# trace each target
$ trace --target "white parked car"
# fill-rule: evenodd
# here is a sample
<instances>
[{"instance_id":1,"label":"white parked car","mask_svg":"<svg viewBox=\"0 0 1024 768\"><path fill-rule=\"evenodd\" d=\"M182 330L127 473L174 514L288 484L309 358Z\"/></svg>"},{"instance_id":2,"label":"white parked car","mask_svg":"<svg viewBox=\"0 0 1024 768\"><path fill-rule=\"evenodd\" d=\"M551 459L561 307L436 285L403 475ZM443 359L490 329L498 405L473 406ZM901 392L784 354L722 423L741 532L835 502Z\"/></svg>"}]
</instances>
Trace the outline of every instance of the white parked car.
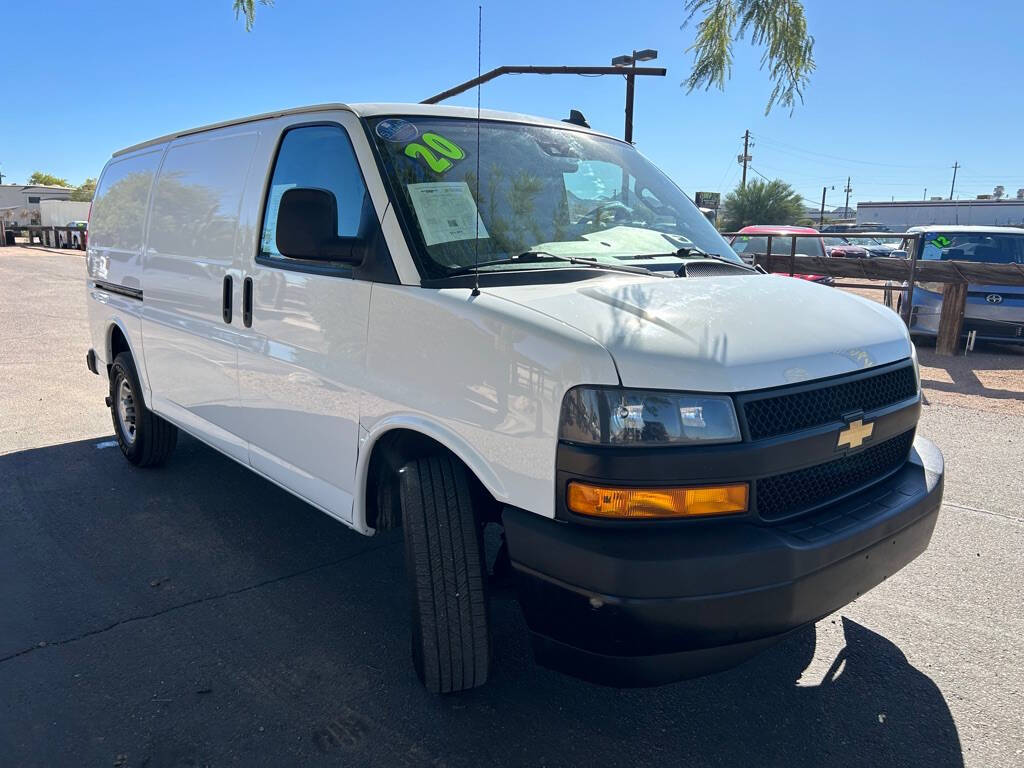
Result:
<instances>
[{"instance_id":1,"label":"white parked car","mask_svg":"<svg viewBox=\"0 0 1024 768\"><path fill-rule=\"evenodd\" d=\"M1024 228L968 225L929 225L909 228L908 233L921 233L921 260L930 261L945 260L1024 265ZM973 331L977 339L991 342L1024 344L1024 287L1017 285L983 284L969 283L961 333L963 337ZM916 336L938 338L944 287L942 283L916 282L913 294L913 305L910 312L910 331ZM904 293L900 295L897 311L901 311Z\"/></svg>"},{"instance_id":2,"label":"white parked car","mask_svg":"<svg viewBox=\"0 0 1024 768\"><path fill-rule=\"evenodd\" d=\"M363 534L402 525L409 569L413 663L428 689L443 692L472 688L486 681L490 663L487 572L511 566L539 661L590 679L622 685L660 683L738 664L796 628L838 609L920 555L930 540L942 496L942 455L916 432L921 400L914 350L897 315L872 301L746 267L687 197L629 144L576 125L510 114L438 106L333 104L268 114L165 136L115 153L101 175L92 209L88 247L89 368L108 378L113 425L124 456L139 467L164 463L184 430ZM504 542L493 568L485 561L482 528L502 525Z\"/></svg>"}]
</instances>

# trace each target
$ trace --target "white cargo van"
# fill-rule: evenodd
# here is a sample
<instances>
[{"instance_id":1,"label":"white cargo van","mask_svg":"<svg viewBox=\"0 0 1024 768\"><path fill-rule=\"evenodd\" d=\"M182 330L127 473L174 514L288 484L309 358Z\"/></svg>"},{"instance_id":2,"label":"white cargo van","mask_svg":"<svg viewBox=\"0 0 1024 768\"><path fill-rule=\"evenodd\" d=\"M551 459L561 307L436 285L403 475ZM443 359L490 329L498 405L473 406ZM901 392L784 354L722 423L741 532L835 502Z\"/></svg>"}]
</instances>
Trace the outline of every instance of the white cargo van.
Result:
<instances>
[{"instance_id":1,"label":"white cargo van","mask_svg":"<svg viewBox=\"0 0 1024 768\"><path fill-rule=\"evenodd\" d=\"M825 287L761 273L745 265L683 193L630 145L568 122L433 106L332 104L257 116L165 136L115 153L101 174L91 214L87 290L93 347L86 358L90 369L109 378L112 419L124 456L139 467L167 461L180 428L363 534L403 526L410 588L413 664L427 688L445 693L484 683L490 666L488 572L512 572L539 661L589 679L619 685L661 683L737 664L796 628L836 610L901 568L926 549L940 508L944 467L939 452L916 433L921 400L915 353L903 324L890 309ZM502 526L503 544L491 565L485 561L481 530L490 523Z\"/></svg>"}]
</instances>

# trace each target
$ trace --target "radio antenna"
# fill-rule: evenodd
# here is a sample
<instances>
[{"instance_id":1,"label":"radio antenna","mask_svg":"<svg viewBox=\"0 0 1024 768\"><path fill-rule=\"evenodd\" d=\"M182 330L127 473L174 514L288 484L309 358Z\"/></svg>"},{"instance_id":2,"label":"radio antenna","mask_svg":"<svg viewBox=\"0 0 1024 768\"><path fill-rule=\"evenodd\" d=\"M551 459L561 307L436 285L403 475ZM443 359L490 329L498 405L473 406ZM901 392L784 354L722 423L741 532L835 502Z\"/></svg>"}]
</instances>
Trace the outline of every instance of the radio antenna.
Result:
<instances>
[{"instance_id":1,"label":"radio antenna","mask_svg":"<svg viewBox=\"0 0 1024 768\"><path fill-rule=\"evenodd\" d=\"M478 82L477 87L476 151L475 199L478 207L480 198L479 190L480 186L480 124L481 102L481 83ZM474 246L474 287L470 295L474 297L480 295L479 282L479 237L480 213L477 209L475 220L476 228ZM482 47L482 5L478 5L478 80L481 73Z\"/></svg>"}]
</instances>

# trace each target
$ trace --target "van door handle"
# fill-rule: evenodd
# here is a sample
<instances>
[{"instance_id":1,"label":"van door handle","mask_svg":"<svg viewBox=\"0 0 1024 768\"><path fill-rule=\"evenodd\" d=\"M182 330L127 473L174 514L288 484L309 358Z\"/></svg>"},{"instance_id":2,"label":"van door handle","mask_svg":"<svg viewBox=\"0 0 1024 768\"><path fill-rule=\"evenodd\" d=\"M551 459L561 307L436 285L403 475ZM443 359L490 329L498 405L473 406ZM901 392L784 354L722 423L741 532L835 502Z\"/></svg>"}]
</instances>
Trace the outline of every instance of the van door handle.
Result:
<instances>
[{"instance_id":1,"label":"van door handle","mask_svg":"<svg viewBox=\"0 0 1024 768\"><path fill-rule=\"evenodd\" d=\"M232 323L232 308L233 280L230 275L225 275L223 282L222 307L222 315L223 321L227 324Z\"/></svg>"},{"instance_id":2,"label":"van door handle","mask_svg":"<svg viewBox=\"0 0 1024 768\"><path fill-rule=\"evenodd\" d=\"M243 283L243 323L246 328L251 327L252 323L252 305L253 283L251 277L246 277Z\"/></svg>"}]
</instances>

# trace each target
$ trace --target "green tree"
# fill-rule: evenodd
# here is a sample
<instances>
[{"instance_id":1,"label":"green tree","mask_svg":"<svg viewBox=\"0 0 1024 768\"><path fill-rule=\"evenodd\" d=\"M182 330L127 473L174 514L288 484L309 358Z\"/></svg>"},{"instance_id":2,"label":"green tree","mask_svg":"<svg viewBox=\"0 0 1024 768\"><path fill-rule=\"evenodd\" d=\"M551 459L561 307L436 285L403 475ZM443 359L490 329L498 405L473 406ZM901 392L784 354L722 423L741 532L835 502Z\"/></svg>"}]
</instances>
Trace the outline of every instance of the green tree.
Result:
<instances>
[{"instance_id":1,"label":"green tree","mask_svg":"<svg viewBox=\"0 0 1024 768\"><path fill-rule=\"evenodd\" d=\"M690 93L697 88L709 89L712 85L724 90L726 80L731 76L733 43L742 39L749 33L752 44L763 48L761 65L768 68L770 78L774 86L766 107L766 115L776 103L793 111L798 98L802 104L804 90L815 67L813 52L814 38L808 34L802 0L686 0L685 9L688 13L684 27L698 16L703 17L697 25L694 43L686 52L694 52L694 65L686 84Z\"/></svg>"},{"instance_id":2,"label":"green tree","mask_svg":"<svg viewBox=\"0 0 1024 768\"><path fill-rule=\"evenodd\" d=\"M256 8L256 0L233 0L233 8L236 20L244 15L246 30L250 32L254 25ZM259 0L259 4L266 6L273 5L273 0Z\"/></svg>"},{"instance_id":3,"label":"green tree","mask_svg":"<svg viewBox=\"0 0 1024 768\"><path fill-rule=\"evenodd\" d=\"M96 178L87 178L82 184L77 186L73 191L70 199L74 201L92 202L97 182Z\"/></svg>"},{"instance_id":4,"label":"green tree","mask_svg":"<svg viewBox=\"0 0 1024 768\"><path fill-rule=\"evenodd\" d=\"M39 171L34 171L28 179L28 185L57 186L67 187L70 186L69 182L63 178Z\"/></svg>"},{"instance_id":5,"label":"green tree","mask_svg":"<svg viewBox=\"0 0 1024 768\"><path fill-rule=\"evenodd\" d=\"M804 215L802 199L791 186L777 179L770 181L753 180L744 187L738 187L725 196L723 223L725 231L736 231L744 226L762 224L775 224L782 225L794 223Z\"/></svg>"}]
</instances>

